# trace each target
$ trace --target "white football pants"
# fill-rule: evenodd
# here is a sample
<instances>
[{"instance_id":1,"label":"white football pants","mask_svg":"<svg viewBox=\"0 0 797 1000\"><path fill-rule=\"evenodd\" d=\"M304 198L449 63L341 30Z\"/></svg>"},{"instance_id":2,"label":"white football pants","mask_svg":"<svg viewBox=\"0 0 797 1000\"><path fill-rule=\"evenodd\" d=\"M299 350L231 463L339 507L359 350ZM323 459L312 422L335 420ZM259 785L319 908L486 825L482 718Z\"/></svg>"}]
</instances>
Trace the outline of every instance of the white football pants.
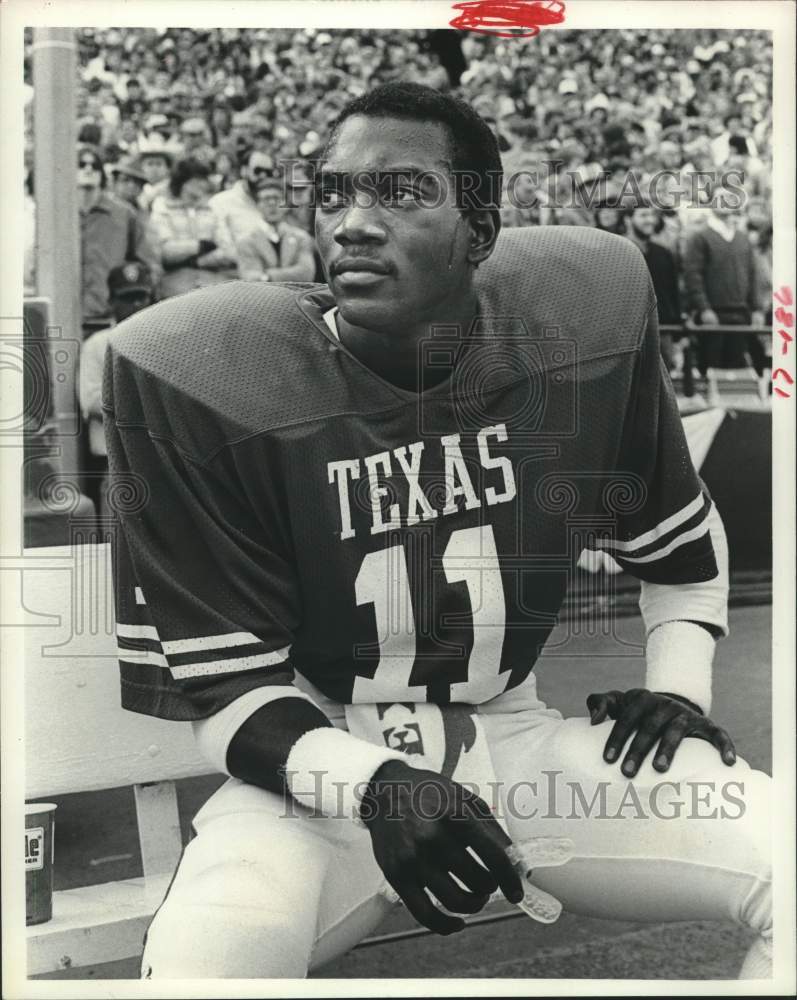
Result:
<instances>
[{"instance_id":1,"label":"white football pants","mask_svg":"<svg viewBox=\"0 0 797 1000\"><path fill-rule=\"evenodd\" d=\"M496 783L478 791L494 806L517 843L538 836L568 837L575 843L574 859L562 867L535 869L533 882L558 898L569 912L628 921L730 920L759 932L740 974L752 978L770 976L771 920L769 777L740 761L728 768L711 745L695 738L684 740L668 773L659 774L646 762L631 782L601 756L612 722L592 727L586 718L567 719L537 701L517 712L481 711L479 715L491 753ZM392 907L382 892L386 883L373 857L369 833L346 818L314 818L302 807L291 804L289 817L281 797L231 778L205 805L195 819L196 836L188 846L166 898L149 928L141 970L145 978L250 978L301 977L352 947L375 929Z\"/></svg>"}]
</instances>

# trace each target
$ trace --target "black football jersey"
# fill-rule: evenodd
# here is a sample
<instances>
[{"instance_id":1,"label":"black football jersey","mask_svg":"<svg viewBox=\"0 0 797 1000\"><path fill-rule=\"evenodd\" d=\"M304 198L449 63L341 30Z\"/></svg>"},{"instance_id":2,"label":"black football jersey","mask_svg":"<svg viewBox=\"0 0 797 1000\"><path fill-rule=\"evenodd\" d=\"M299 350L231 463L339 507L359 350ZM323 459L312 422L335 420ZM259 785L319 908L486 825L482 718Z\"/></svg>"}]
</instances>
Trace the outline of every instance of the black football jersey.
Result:
<instances>
[{"instance_id":1,"label":"black football jersey","mask_svg":"<svg viewBox=\"0 0 797 1000\"><path fill-rule=\"evenodd\" d=\"M108 451L121 527L115 546L117 620L124 706L132 710L183 720L205 717L255 686L291 684L297 671L335 702L485 702L527 678L553 626L582 549L605 549L627 570L645 580L674 584L707 580L718 574L705 517L711 502L691 463L671 384L660 362L655 303L644 259L630 241L590 229L558 227L506 231L477 275L480 312L470 330L436 326L419 348L429 383L410 393L378 377L345 349L335 335L335 303L327 286L230 283L166 301L128 320L111 339L104 388Z\"/></svg>"}]
</instances>

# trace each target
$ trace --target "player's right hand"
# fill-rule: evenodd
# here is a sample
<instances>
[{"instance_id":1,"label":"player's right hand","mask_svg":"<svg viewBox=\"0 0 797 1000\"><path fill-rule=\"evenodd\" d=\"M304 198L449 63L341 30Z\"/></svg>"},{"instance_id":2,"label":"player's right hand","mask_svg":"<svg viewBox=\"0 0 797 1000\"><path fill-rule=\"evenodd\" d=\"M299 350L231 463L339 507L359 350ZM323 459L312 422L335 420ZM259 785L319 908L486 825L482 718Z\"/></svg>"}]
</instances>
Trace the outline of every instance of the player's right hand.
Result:
<instances>
[{"instance_id":1,"label":"player's right hand","mask_svg":"<svg viewBox=\"0 0 797 1000\"><path fill-rule=\"evenodd\" d=\"M464 920L444 912L429 898L428 891L451 913L475 913L481 910L493 892L499 887L509 902L518 903L524 898L521 880L506 853L510 839L492 815L487 803L461 785L433 771L413 767L398 759L383 763L374 775L362 800L360 815L370 833L375 857L387 880L419 923L439 934L449 934L465 928ZM452 875L467 888L459 886Z\"/></svg>"}]
</instances>

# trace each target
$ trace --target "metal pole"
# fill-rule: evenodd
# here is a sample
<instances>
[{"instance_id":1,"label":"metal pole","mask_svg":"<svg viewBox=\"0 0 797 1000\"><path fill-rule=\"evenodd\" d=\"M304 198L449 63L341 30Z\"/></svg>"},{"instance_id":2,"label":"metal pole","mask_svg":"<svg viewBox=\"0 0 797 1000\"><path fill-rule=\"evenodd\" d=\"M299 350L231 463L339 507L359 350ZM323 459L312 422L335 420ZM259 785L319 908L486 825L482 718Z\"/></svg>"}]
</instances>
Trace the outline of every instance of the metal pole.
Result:
<instances>
[{"instance_id":1,"label":"metal pole","mask_svg":"<svg viewBox=\"0 0 797 1000\"><path fill-rule=\"evenodd\" d=\"M78 357L81 334L80 298L80 247L76 174L76 151L77 129L75 104L76 42L73 28L34 28L32 55L34 98L34 185L36 205L37 292L50 300L51 353L52 386L60 470L76 476L79 470L77 385Z\"/></svg>"}]
</instances>

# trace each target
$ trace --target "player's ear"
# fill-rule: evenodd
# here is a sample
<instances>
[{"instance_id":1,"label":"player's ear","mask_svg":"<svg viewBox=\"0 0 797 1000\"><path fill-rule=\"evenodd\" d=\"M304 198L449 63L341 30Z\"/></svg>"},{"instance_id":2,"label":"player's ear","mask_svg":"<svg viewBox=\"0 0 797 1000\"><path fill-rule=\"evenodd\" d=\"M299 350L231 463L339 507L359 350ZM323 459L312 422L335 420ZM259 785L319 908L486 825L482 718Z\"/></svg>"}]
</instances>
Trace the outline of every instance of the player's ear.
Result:
<instances>
[{"instance_id":1,"label":"player's ear","mask_svg":"<svg viewBox=\"0 0 797 1000\"><path fill-rule=\"evenodd\" d=\"M469 228L469 242L467 259L475 268L489 257L493 251L501 226L501 220L499 211L493 207L483 209L472 209L466 214Z\"/></svg>"}]
</instances>

